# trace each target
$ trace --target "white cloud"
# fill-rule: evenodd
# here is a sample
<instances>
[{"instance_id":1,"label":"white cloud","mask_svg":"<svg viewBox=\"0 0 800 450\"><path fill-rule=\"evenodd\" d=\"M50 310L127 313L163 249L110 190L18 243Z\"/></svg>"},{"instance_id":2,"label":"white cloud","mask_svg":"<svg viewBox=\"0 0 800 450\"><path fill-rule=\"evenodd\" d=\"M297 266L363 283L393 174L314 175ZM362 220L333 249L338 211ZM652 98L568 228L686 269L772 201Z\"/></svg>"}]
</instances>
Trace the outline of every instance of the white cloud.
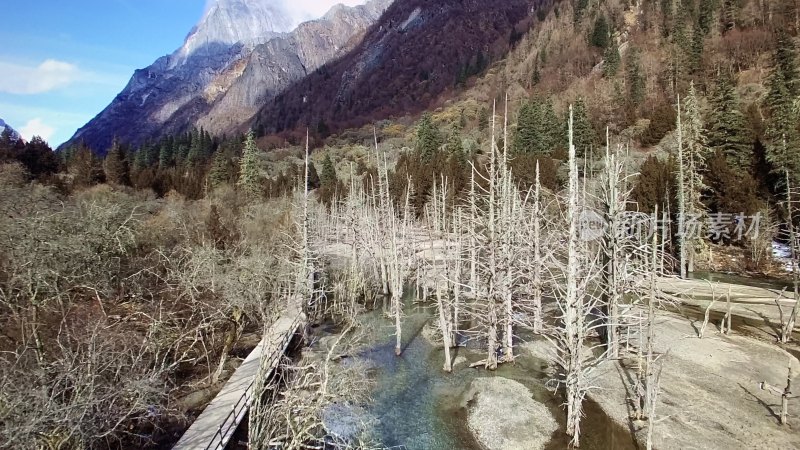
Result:
<instances>
[{"instance_id":1,"label":"white cloud","mask_svg":"<svg viewBox=\"0 0 800 450\"><path fill-rule=\"evenodd\" d=\"M24 126L19 129L19 132L25 140L31 140L34 136L38 136L47 141L49 141L56 129L46 124L39 118L35 118L28 121Z\"/></svg>"},{"instance_id":2,"label":"white cloud","mask_svg":"<svg viewBox=\"0 0 800 450\"><path fill-rule=\"evenodd\" d=\"M37 66L30 66L0 61L0 71L3 75L0 79L0 92L15 94L39 94L65 87L79 80L82 75L78 67L72 64L52 59L48 59Z\"/></svg>"}]
</instances>

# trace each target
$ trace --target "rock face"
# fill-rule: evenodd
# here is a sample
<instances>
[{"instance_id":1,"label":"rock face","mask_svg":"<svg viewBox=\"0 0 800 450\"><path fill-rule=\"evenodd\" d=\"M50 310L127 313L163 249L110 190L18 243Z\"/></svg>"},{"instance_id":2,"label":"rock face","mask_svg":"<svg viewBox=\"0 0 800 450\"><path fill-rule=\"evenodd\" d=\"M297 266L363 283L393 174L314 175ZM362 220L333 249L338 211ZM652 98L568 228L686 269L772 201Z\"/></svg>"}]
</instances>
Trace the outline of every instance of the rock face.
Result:
<instances>
[{"instance_id":1,"label":"rock face","mask_svg":"<svg viewBox=\"0 0 800 450\"><path fill-rule=\"evenodd\" d=\"M248 46L261 43L281 32L289 31L289 19L282 13L278 7L270 2L261 0L220 0L211 5L201 21L188 35L183 46L173 57L173 63L176 65L204 47L213 44L219 44L231 46L238 43Z\"/></svg>"},{"instance_id":2,"label":"rock face","mask_svg":"<svg viewBox=\"0 0 800 450\"><path fill-rule=\"evenodd\" d=\"M128 143L135 144L170 133L179 133L195 127L203 127L213 134L240 131L258 109L291 84L309 74L354 45L354 37L361 34L380 17L392 0L375 0L357 7L336 6L323 18L302 24L288 33L289 19L278 9L276 0L216 0L199 24L189 33L183 46L171 55L160 58L151 66L136 71L126 87L100 114L79 130L65 146L82 141L97 152L105 152L115 136Z\"/></svg>"},{"instance_id":3,"label":"rock face","mask_svg":"<svg viewBox=\"0 0 800 450\"><path fill-rule=\"evenodd\" d=\"M558 429L557 422L546 406L534 400L530 391L523 385L515 381L500 377L478 378L473 381L463 400L465 408L469 403L468 427L480 444L490 450L530 450L543 449L553 433Z\"/></svg>"},{"instance_id":4,"label":"rock face","mask_svg":"<svg viewBox=\"0 0 800 450\"><path fill-rule=\"evenodd\" d=\"M721 335L710 323L703 340L696 337L697 322L675 315L664 313L658 315L655 326L655 353L663 355L660 359L659 393L656 406L656 426L653 432L653 448L674 450L691 448L740 449L777 449L800 448L800 436L796 430L797 419L790 415L789 427L778 425L777 415L780 411L780 397L758 386L763 381L783 389L790 366L793 374L800 373L800 362L785 350L762 338L754 325L746 334ZM588 394L616 423L629 425L631 394L635 378L633 364L620 373L620 365L612 361L606 361L598 366L593 378L596 388ZM641 449L646 441L647 426L643 423L634 423ZM740 307L732 312L735 316L746 308ZM795 407L790 399L790 414ZM798 381L795 374L793 385Z\"/></svg>"},{"instance_id":5,"label":"rock face","mask_svg":"<svg viewBox=\"0 0 800 450\"><path fill-rule=\"evenodd\" d=\"M392 3L380 19L352 50L284 91L260 110L255 122L258 129L267 133L303 130L309 124L325 123L333 132L359 126L385 118L426 110L436 105L440 97L470 74L478 74L484 71L490 62L505 56L517 37L530 27L531 11L544 4L544 0L506 0L499 2L480 0L405 0Z\"/></svg>"}]
</instances>

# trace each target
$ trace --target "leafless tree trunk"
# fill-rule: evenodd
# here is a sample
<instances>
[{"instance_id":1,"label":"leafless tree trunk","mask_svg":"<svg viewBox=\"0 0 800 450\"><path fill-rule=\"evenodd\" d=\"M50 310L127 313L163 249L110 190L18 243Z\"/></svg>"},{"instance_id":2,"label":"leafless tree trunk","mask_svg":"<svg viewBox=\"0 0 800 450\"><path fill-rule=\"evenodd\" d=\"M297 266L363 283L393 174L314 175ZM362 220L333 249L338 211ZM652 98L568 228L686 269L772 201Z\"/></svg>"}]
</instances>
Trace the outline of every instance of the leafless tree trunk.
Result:
<instances>
[{"instance_id":1,"label":"leafless tree trunk","mask_svg":"<svg viewBox=\"0 0 800 450\"><path fill-rule=\"evenodd\" d=\"M603 176L602 191L600 200L605 226L601 242L602 262L602 278L604 319L606 330L606 357L612 359L619 359L620 324L621 320L619 308L625 289L627 274L624 237L623 218L626 208L627 193L622 186L624 179L624 165L619 159L617 153L610 150L610 140L607 129L606 141L605 170Z\"/></svg>"},{"instance_id":2,"label":"leafless tree trunk","mask_svg":"<svg viewBox=\"0 0 800 450\"><path fill-rule=\"evenodd\" d=\"M651 266L649 279L650 283L648 304L646 365L647 369L646 382L646 402L648 413L649 422L648 439L648 448L652 448L651 441L651 436L655 415L655 405L658 392L658 384L654 366L655 362L654 358L655 334L656 305L658 301L657 288L657 281L656 270L658 257L657 248L657 238L654 234L652 245Z\"/></svg>"},{"instance_id":3,"label":"leafless tree trunk","mask_svg":"<svg viewBox=\"0 0 800 450\"><path fill-rule=\"evenodd\" d=\"M443 370L446 372L452 372L451 349L453 346L451 341L452 335L452 323L448 317L449 308L444 299L441 289L436 289L437 307L439 314L439 324L442 334L445 356L445 360Z\"/></svg>"},{"instance_id":4,"label":"leafless tree trunk","mask_svg":"<svg viewBox=\"0 0 800 450\"><path fill-rule=\"evenodd\" d=\"M732 294L730 286L726 296L726 313L722 320L720 327L721 332L726 335L730 334L731 330L732 316Z\"/></svg>"},{"instance_id":5,"label":"leafless tree trunk","mask_svg":"<svg viewBox=\"0 0 800 450\"><path fill-rule=\"evenodd\" d=\"M710 313L713 306L717 301L714 284L709 282L711 288L712 298L710 302L707 306L705 310L704 316L704 320L698 332L698 336L701 340L704 336L704 333L710 319Z\"/></svg>"},{"instance_id":6,"label":"leafless tree trunk","mask_svg":"<svg viewBox=\"0 0 800 450\"><path fill-rule=\"evenodd\" d=\"M488 224L488 233L485 245L489 253L488 257L489 262L487 300L488 310L488 342L486 368L492 370L497 368L498 361L497 357L498 339L497 328L499 324L496 302L497 266L496 243L496 213L495 208L496 202L497 170L496 117L496 102L493 109L489 177L488 196L489 196L487 226Z\"/></svg>"},{"instance_id":7,"label":"leafless tree trunk","mask_svg":"<svg viewBox=\"0 0 800 450\"><path fill-rule=\"evenodd\" d=\"M533 258L532 277L534 326L533 324L534 333L539 334L543 331L542 302L543 292L542 272L544 265L541 246L542 236L542 220L540 170L538 160L536 165L533 212Z\"/></svg>"},{"instance_id":8,"label":"leafless tree trunk","mask_svg":"<svg viewBox=\"0 0 800 450\"><path fill-rule=\"evenodd\" d=\"M685 224L687 211L686 192L686 173L683 145L680 96L678 96L677 106L678 110L677 119L678 149L678 162L679 166L678 183L678 205L679 209L678 216L679 221L678 230L679 249L680 255L679 259L680 267L680 275L681 279L687 279L687 255L686 228Z\"/></svg>"},{"instance_id":9,"label":"leafless tree trunk","mask_svg":"<svg viewBox=\"0 0 800 450\"><path fill-rule=\"evenodd\" d=\"M578 448L580 441L580 420L582 416L582 403L586 389L584 377L584 358L585 320L586 314L580 276L581 257L579 226L580 217L579 200L580 190L575 147L573 141L573 112L570 106L569 129L569 181L567 215L568 229L567 241L568 255L566 270L566 296L562 305L564 341L560 349L564 370L567 405L567 434L572 437L572 444Z\"/></svg>"},{"instance_id":10,"label":"leafless tree trunk","mask_svg":"<svg viewBox=\"0 0 800 450\"><path fill-rule=\"evenodd\" d=\"M788 422L788 401L796 397L792 395L791 387L793 378L792 364L790 359L788 370L787 380L785 388L781 389L770 385L765 381L760 383L759 385L762 390L767 390L777 395L781 396L781 402L780 423L785 426Z\"/></svg>"},{"instance_id":11,"label":"leafless tree trunk","mask_svg":"<svg viewBox=\"0 0 800 450\"><path fill-rule=\"evenodd\" d=\"M794 222L793 193L788 170L785 174L787 198L787 206L788 216L787 225L789 230L789 234L793 280L794 296L795 304L787 322L782 331L781 339L782 343L788 343L794 330L798 314L800 310L800 274L798 271L798 255L800 244L798 239Z\"/></svg>"}]
</instances>

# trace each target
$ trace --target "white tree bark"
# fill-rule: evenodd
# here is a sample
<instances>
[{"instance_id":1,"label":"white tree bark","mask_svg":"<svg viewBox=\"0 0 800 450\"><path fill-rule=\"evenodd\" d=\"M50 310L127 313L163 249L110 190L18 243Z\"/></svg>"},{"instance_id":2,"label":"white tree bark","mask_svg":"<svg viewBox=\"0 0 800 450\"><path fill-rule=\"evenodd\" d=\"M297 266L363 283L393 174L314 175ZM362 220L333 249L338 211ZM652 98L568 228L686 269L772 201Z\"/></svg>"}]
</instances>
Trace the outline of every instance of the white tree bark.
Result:
<instances>
[{"instance_id":1,"label":"white tree bark","mask_svg":"<svg viewBox=\"0 0 800 450\"><path fill-rule=\"evenodd\" d=\"M678 111L677 118L678 150L678 162L679 166L678 183L678 201L679 213L678 217L679 223L678 229L680 274L681 279L687 279L687 256L686 229L685 225L687 212L686 197L686 174L685 161L683 147L682 126L681 115L680 96L678 96L677 107Z\"/></svg>"},{"instance_id":2,"label":"white tree bark","mask_svg":"<svg viewBox=\"0 0 800 450\"><path fill-rule=\"evenodd\" d=\"M581 262L579 227L580 214L579 205L579 196L580 190L575 147L573 141L573 112L570 106L569 131L569 183L567 215L568 229L568 256L566 278L566 295L563 308L563 323L565 338L565 347L561 349L565 366L565 383L567 402L567 434L571 436L573 445L577 447L580 442L580 421L582 414L582 402L584 394L583 377L583 362L584 326L585 314L583 301L579 287L579 266Z\"/></svg>"},{"instance_id":3,"label":"white tree bark","mask_svg":"<svg viewBox=\"0 0 800 450\"><path fill-rule=\"evenodd\" d=\"M789 230L789 234L793 280L794 296L795 304L788 320L782 332L781 339L782 343L788 343L794 330L798 314L800 310L800 275L798 272L798 256L800 243L797 236L796 229L794 225L794 215L792 187L788 171L785 172L788 217L787 224Z\"/></svg>"}]
</instances>

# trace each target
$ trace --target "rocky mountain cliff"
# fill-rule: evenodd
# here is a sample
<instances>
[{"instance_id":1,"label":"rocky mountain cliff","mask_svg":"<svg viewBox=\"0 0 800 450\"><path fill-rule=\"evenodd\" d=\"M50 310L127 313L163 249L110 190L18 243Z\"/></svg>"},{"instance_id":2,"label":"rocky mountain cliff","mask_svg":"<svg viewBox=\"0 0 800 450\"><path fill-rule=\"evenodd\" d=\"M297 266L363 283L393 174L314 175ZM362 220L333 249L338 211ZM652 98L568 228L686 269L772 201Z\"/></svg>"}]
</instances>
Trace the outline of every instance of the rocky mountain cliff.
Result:
<instances>
[{"instance_id":1,"label":"rocky mountain cliff","mask_svg":"<svg viewBox=\"0 0 800 450\"><path fill-rule=\"evenodd\" d=\"M393 0L373 0L365 5L354 7L335 6L324 18L302 24L290 32L285 32L290 21L273 0L218 0L209 9L202 20L188 35L183 46L171 55L160 58L151 66L136 71L126 87L101 113L80 129L63 147L82 141L100 154L109 148L114 137L133 145L167 134L182 132L196 126L215 134L237 131L267 102L294 82L317 70L320 66L352 48L358 40L353 38L363 33L379 18Z\"/></svg>"},{"instance_id":2,"label":"rocky mountain cliff","mask_svg":"<svg viewBox=\"0 0 800 450\"><path fill-rule=\"evenodd\" d=\"M484 0L406 0L392 3L381 19L352 51L298 82L264 106L253 123L262 135L307 127L326 128L335 131L365 124L378 119L426 110L467 77L482 72L491 61L502 58L529 27L531 13L548 0L506 0L499 2L488 2Z\"/></svg>"}]
</instances>

